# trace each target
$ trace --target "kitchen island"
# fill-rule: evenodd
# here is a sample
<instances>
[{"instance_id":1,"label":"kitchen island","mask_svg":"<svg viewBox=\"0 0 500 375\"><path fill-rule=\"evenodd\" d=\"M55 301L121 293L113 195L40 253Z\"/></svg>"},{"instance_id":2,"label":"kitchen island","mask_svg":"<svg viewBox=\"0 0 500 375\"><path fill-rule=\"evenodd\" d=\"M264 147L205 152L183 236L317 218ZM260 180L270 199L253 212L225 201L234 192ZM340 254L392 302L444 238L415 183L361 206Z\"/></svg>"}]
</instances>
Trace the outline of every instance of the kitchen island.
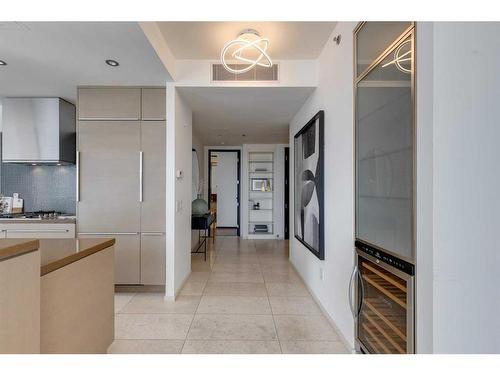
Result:
<instances>
[{"instance_id":1,"label":"kitchen island","mask_svg":"<svg viewBox=\"0 0 500 375\"><path fill-rule=\"evenodd\" d=\"M0 239L0 353L105 353L114 338L114 239Z\"/></svg>"}]
</instances>

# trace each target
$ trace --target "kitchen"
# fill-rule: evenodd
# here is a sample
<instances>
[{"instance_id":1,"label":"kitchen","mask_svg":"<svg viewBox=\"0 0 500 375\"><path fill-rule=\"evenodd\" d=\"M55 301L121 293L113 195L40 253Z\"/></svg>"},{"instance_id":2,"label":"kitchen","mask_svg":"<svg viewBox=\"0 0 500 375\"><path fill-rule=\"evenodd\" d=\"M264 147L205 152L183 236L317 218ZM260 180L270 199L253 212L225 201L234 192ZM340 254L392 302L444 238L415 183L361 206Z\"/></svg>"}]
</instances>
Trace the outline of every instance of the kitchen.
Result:
<instances>
[{"instance_id":1,"label":"kitchen","mask_svg":"<svg viewBox=\"0 0 500 375\"><path fill-rule=\"evenodd\" d=\"M91 28L85 23L58 25L54 23L9 23L2 31L8 42L3 48L3 57L7 62L0 95L1 164L0 169L0 223L2 284L0 300L22 294L11 281L19 280L20 291L39 289L31 294L31 301L13 298L16 303L39 307L38 323L16 322L33 330L22 330L32 338L24 341L18 331L10 336L16 317L34 319L9 308L11 304L2 305L1 315L14 317L10 322L4 319L0 329L2 345L0 352L33 353L105 353L114 338L114 290L164 291L165 287L165 91L163 86L168 75L137 23L95 23ZM11 262L29 261L29 257L38 259L38 277L25 276L34 264L23 269L7 266ZM91 298L78 300L70 289L53 288L54 279L63 277L65 284L86 292ZM48 321L46 311L55 309L69 318ZM54 346L46 330L63 334ZM56 295L66 296L65 308L57 307ZM41 73L25 81L25 74L50 66ZM91 52L85 52L79 46L94 45ZM29 49L31 60L19 58ZM100 43L95 43L95 33L100 34ZM67 306L78 306L77 310L68 311ZM74 331L76 320L81 328ZM13 339L6 344L5 337Z\"/></svg>"},{"instance_id":2,"label":"kitchen","mask_svg":"<svg viewBox=\"0 0 500 375\"><path fill-rule=\"evenodd\" d=\"M0 228L1 238L74 238L76 225L75 182L75 132L76 126L74 105L59 98L5 98L2 102L2 162L0 172L1 179L0 218ZM50 114L54 117L47 116L45 121L41 121L37 114ZM45 134L43 139L38 139L37 134Z\"/></svg>"},{"instance_id":3,"label":"kitchen","mask_svg":"<svg viewBox=\"0 0 500 375\"><path fill-rule=\"evenodd\" d=\"M80 87L78 91L78 115L74 105L60 98L5 98L2 102L2 190L8 194L1 197L0 231L5 239L68 239L73 244L77 253L84 251L84 246L88 241L107 242L111 237L114 247L114 266L111 272L116 290L165 291L165 206L164 202L165 180L165 89L152 87ZM56 347L58 351L105 352L112 339L105 346L81 348L77 346ZM45 240L46 251L42 251L42 261L49 248L59 243ZM42 341L41 352L48 352L44 346ZM121 186L118 191L108 187ZM78 136L78 151L75 143Z\"/></svg>"}]
</instances>

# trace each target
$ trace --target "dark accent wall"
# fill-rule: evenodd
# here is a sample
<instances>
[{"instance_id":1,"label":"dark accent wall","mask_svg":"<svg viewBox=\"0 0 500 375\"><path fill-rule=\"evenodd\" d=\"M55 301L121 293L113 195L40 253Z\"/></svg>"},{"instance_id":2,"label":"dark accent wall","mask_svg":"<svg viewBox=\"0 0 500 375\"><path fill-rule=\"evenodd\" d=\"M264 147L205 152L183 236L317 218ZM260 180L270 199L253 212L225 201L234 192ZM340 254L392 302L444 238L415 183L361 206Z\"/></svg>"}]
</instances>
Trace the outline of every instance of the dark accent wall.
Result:
<instances>
[{"instance_id":1,"label":"dark accent wall","mask_svg":"<svg viewBox=\"0 0 500 375\"><path fill-rule=\"evenodd\" d=\"M20 198L24 198L24 212L43 210L54 210L65 213L72 214L76 214L76 168L74 165L64 166L36 166L21 164L2 163L1 168L1 193L5 196L12 196L13 193L19 193Z\"/></svg>"}]
</instances>

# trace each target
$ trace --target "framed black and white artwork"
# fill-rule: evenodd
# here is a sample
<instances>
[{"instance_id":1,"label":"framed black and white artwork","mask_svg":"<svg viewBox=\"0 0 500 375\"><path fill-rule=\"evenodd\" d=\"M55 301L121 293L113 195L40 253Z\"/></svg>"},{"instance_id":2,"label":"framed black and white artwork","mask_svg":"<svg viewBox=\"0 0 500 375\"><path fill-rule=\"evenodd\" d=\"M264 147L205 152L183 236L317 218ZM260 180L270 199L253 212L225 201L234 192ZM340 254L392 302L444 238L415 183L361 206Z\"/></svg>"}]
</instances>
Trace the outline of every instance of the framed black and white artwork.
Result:
<instances>
[{"instance_id":1,"label":"framed black and white artwork","mask_svg":"<svg viewBox=\"0 0 500 375\"><path fill-rule=\"evenodd\" d=\"M296 238L316 256L320 259L324 260L324 143L324 111L320 111L294 136L294 233Z\"/></svg>"}]
</instances>

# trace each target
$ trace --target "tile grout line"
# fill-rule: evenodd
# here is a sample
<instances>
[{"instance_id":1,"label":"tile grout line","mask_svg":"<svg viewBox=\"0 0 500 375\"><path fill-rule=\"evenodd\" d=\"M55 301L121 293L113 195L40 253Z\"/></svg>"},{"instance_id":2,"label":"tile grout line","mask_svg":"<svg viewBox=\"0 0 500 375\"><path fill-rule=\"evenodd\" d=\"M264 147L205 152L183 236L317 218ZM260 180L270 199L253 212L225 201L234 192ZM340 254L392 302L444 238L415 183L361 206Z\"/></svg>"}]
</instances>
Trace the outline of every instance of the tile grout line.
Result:
<instances>
[{"instance_id":1,"label":"tile grout line","mask_svg":"<svg viewBox=\"0 0 500 375\"><path fill-rule=\"evenodd\" d=\"M210 268L209 272L210 274L206 281L205 280L204 285L201 292L200 298L197 305L195 310L187 332L179 354L182 354L183 350L188 339L188 338L192 325L197 314L198 309L202 299L204 295L205 289L212 273L212 266L211 268L209 263L209 268ZM214 261L214 266L217 259L218 255L216 253ZM214 245L214 252L215 250L215 243Z\"/></svg>"},{"instance_id":2,"label":"tile grout line","mask_svg":"<svg viewBox=\"0 0 500 375\"><path fill-rule=\"evenodd\" d=\"M138 293L133 293L133 296L129 299L126 304L122 306L120 310L115 312L115 315L120 314L123 309L125 309L125 308L132 300L137 294ZM116 291L115 294L116 296Z\"/></svg>"},{"instance_id":3,"label":"tile grout line","mask_svg":"<svg viewBox=\"0 0 500 375\"><path fill-rule=\"evenodd\" d=\"M275 330L276 336L280 350L280 354L283 354L283 351L281 343L279 336L277 327L276 322L274 317L274 313L270 300L269 292L267 287L267 283L264 277L264 282L266 290L266 293L267 297L271 312L273 323ZM261 268L262 264L258 267Z\"/></svg>"}]
</instances>

